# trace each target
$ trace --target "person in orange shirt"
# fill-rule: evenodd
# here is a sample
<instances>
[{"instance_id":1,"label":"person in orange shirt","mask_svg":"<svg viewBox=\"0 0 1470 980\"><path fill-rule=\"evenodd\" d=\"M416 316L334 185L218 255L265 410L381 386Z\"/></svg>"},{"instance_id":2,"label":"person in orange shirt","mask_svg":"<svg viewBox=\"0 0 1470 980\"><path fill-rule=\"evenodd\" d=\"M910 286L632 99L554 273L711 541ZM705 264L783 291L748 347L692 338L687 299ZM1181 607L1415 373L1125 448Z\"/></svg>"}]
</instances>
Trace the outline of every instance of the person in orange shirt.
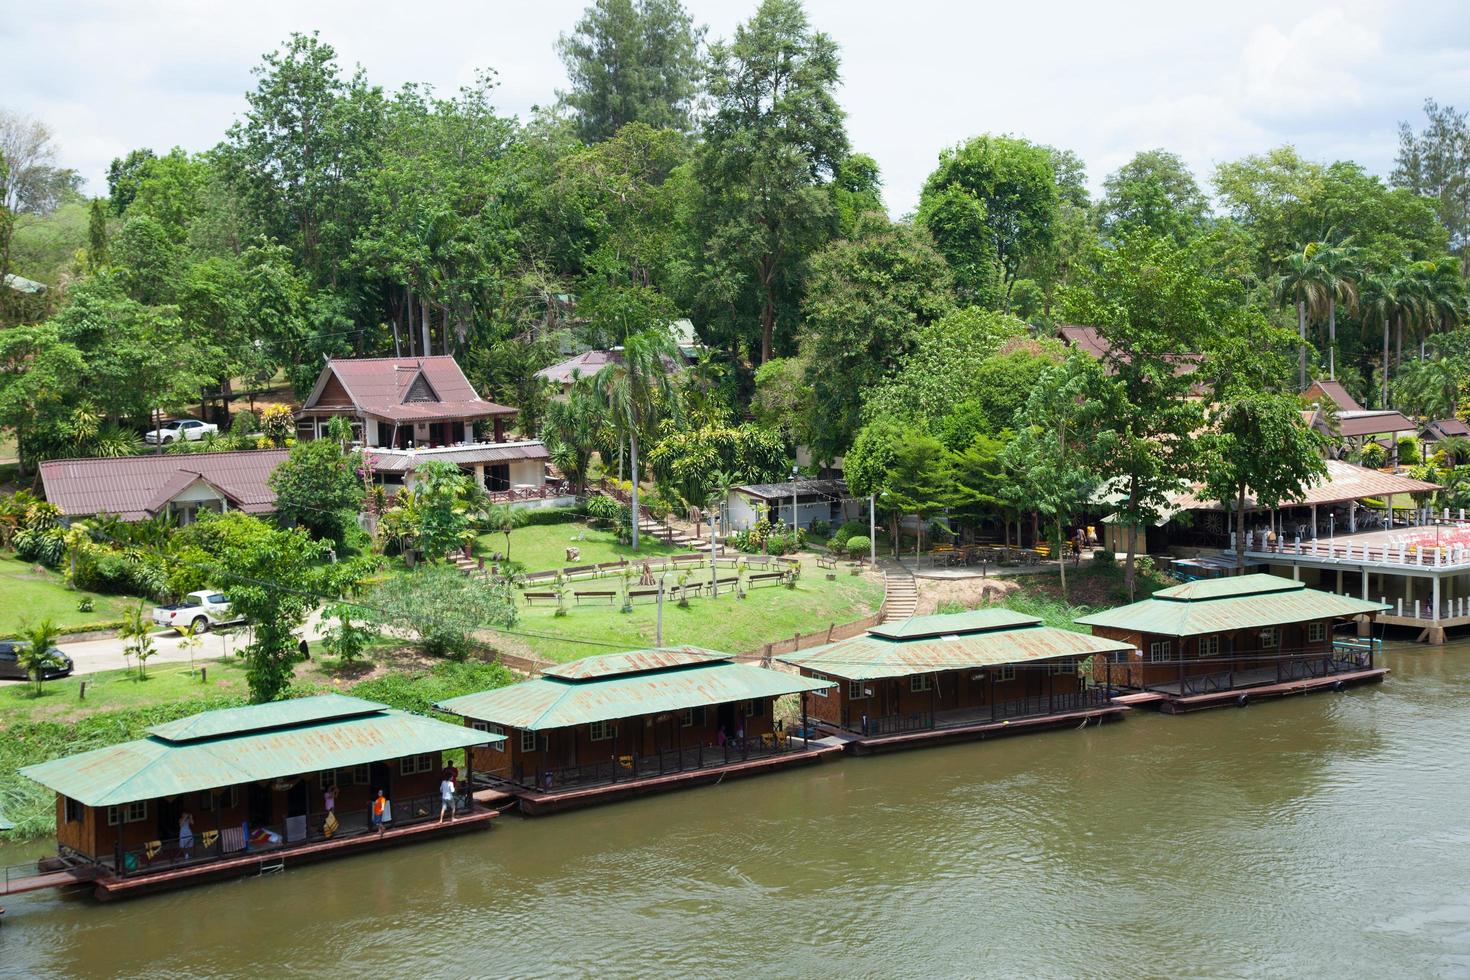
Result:
<instances>
[{"instance_id":1,"label":"person in orange shirt","mask_svg":"<svg viewBox=\"0 0 1470 980\"><path fill-rule=\"evenodd\" d=\"M384 792L380 789L372 803L372 823L376 828L380 838L385 831L385 811L387 803Z\"/></svg>"}]
</instances>

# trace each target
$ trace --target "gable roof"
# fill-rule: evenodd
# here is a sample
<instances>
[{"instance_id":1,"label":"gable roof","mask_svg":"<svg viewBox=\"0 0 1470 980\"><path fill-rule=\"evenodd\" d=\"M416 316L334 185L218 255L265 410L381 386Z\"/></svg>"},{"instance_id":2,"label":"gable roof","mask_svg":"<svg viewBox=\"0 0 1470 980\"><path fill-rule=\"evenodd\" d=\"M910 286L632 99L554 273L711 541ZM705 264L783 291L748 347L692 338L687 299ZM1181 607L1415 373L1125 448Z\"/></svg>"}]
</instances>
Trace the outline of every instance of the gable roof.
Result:
<instances>
[{"instance_id":1,"label":"gable roof","mask_svg":"<svg viewBox=\"0 0 1470 980\"><path fill-rule=\"evenodd\" d=\"M132 457L54 460L41 463L40 470L46 498L70 518L107 513L129 521L144 520L163 511L169 501L201 479L246 513L268 513L274 509L275 494L268 484L269 476L287 456L287 450L258 450L234 452L148 455Z\"/></svg>"},{"instance_id":2,"label":"gable roof","mask_svg":"<svg viewBox=\"0 0 1470 980\"><path fill-rule=\"evenodd\" d=\"M731 488L733 492L737 492L764 500L789 500L794 493L799 497L815 497L823 499L846 499L848 495L848 488L844 480L839 479L819 480L803 480L776 483L743 485Z\"/></svg>"},{"instance_id":3,"label":"gable roof","mask_svg":"<svg viewBox=\"0 0 1470 980\"><path fill-rule=\"evenodd\" d=\"M536 376L554 384L564 387L571 384L578 378L590 378L600 372L609 363L620 363L622 358L622 347L614 347L606 350L592 350L581 353L536 372ZM682 351L680 360L667 357L663 358L665 368L668 373L679 373L686 365Z\"/></svg>"},{"instance_id":4,"label":"gable roof","mask_svg":"<svg viewBox=\"0 0 1470 980\"><path fill-rule=\"evenodd\" d=\"M1326 399L1335 405L1340 412L1359 412L1364 411L1364 407L1351 396L1340 382L1331 381L1314 380L1310 386L1302 393L1302 397L1307 400Z\"/></svg>"},{"instance_id":5,"label":"gable roof","mask_svg":"<svg viewBox=\"0 0 1470 980\"><path fill-rule=\"evenodd\" d=\"M1343 437L1356 437L1413 431L1417 426L1400 412L1388 410L1366 410L1356 411L1338 411L1337 418L1338 434ZM1326 429L1326 420L1318 414L1315 421L1319 428Z\"/></svg>"},{"instance_id":6,"label":"gable roof","mask_svg":"<svg viewBox=\"0 0 1470 980\"><path fill-rule=\"evenodd\" d=\"M1458 418L1432 420L1424 426L1424 437L1432 440L1437 439L1456 437L1470 437L1470 425Z\"/></svg>"},{"instance_id":7,"label":"gable roof","mask_svg":"<svg viewBox=\"0 0 1470 980\"><path fill-rule=\"evenodd\" d=\"M806 651L776 657L782 662L848 680L862 680L899 677L945 670L966 670L1134 649L1129 643L1041 625L1040 619L1000 607L962 613L925 616L872 628L863 635Z\"/></svg>"},{"instance_id":8,"label":"gable roof","mask_svg":"<svg viewBox=\"0 0 1470 980\"><path fill-rule=\"evenodd\" d=\"M412 358L329 359L301 412L315 409L329 378L335 376L359 413L388 421L405 422L445 419L468 419L515 414L517 409L483 400L474 389L453 357L442 355Z\"/></svg>"},{"instance_id":9,"label":"gable roof","mask_svg":"<svg viewBox=\"0 0 1470 980\"><path fill-rule=\"evenodd\" d=\"M378 703L333 694L210 712L149 728L149 736L23 768L19 774L88 806L107 806L329 769L342 768L406 756L498 742L500 736L393 709Z\"/></svg>"},{"instance_id":10,"label":"gable roof","mask_svg":"<svg viewBox=\"0 0 1470 980\"><path fill-rule=\"evenodd\" d=\"M1097 327L1084 325L1062 325L1057 328L1056 335L1068 346L1087 354L1097 360L1106 362L1113 350L1112 345L1102 334ZM1202 358L1198 353L1181 353L1167 357L1173 364L1173 373L1176 377L1194 373L1199 368ZM1110 365L1108 371L1112 373Z\"/></svg>"},{"instance_id":11,"label":"gable roof","mask_svg":"<svg viewBox=\"0 0 1470 980\"><path fill-rule=\"evenodd\" d=\"M1327 472L1326 478L1307 488L1297 500L1283 502L1283 506L1304 506L1329 504L1399 494L1423 494L1442 489L1440 485L1367 468L1346 461L1324 460ZM1198 489L1166 494L1166 505L1161 508L1161 524L1183 510L1226 510L1220 501L1206 499ZM1116 485L1094 497L1096 503L1116 503L1119 498ZM1259 506L1249 489L1244 503L1246 510L1255 510Z\"/></svg>"},{"instance_id":12,"label":"gable roof","mask_svg":"<svg viewBox=\"0 0 1470 980\"><path fill-rule=\"evenodd\" d=\"M435 708L471 719L526 730L537 731L720 704L831 688L832 683L733 661L730 655L694 647L649 649L586 659L548 669L541 677L493 690L453 698L435 704Z\"/></svg>"},{"instance_id":13,"label":"gable roof","mask_svg":"<svg viewBox=\"0 0 1470 980\"><path fill-rule=\"evenodd\" d=\"M1194 582L1161 590L1148 599L1079 618L1076 623L1161 635L1185 637L1219 632L1266 627L1381 612L1389 608L1386 604L1342 596L1307 588L1304 583L1269 574L1260 573Z\"/></svg>"}]
</instances>

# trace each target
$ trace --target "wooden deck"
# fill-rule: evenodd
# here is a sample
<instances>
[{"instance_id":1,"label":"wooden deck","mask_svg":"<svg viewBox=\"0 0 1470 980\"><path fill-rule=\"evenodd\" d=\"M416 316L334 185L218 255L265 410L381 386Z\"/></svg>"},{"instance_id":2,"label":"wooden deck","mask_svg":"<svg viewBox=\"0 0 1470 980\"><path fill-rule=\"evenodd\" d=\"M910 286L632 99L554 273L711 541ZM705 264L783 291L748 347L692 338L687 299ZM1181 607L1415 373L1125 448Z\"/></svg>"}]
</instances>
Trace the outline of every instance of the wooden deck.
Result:
<instances>
[{"instance_id":1,"label":"wooden deck","mask_svg":"<svg viewBox=\"0 0 1470 980\"><path fill-rule=\"evenodd\" d=\"M43 862L41 867L36 869L34 873L13 878L6 875L0 882L0 896L14 895L36 890L69 886L91 882L99 876L100 869L91 865L80 865L69 867L59 867L52 870L46 869Z\"/></svg>"},{"instance_id":2,"label":"wooden deck","mask_svg":"<svg viewBox=\"0 0 1470 980\"><path fill-rule=\"evenodd\" d=\"M506 782L498 783L496 788L515 797L519 802L522 812L528 816L538 816L603 804L620 800L762 774L791 767L817 763L842 752L842 745L814 741L809 748L788 751L721 765L556 791L548 793Z\"/></svg>"},{"instance_id":3,"label":"wooden deck","mask_svg":"<svg viewBox=\"0 0 1470 980\"><path fill-rule=\"evenodd\" d=\"M280 870L298 864L487 828L500 812L476 806L474 810L442 824L431 820L386 830L381 836L368 832L284 848L256 851L233 857L149 872L140 872L121 877L104 871L95 881L94 895L101 900L130 897L228 878L255 876Z\"/></svg>"},{"instance_id":4,"label":"wooden deck","mask_svg":"<svg viewBox=\"0 0 1470 980\"><path fill-rule=\"evenodd\" d=\"M843 748L848 753L862 755L924 747L931 745L1009 736L1060 728L1079 728L1089 724L1121 720L1130 709L1127 705L1110 704L1051 714L1026 716L998 721L984 720L966 724L956 724L889 735L870 736L822 725L822 730L843 740Z\"/></svg>"},{"instance_id":5,"label":"wooden deck","mask_svg":"<svg viewBox=\"0 0 1470 980\"><path fill-rule=\"evenodd\" d=\"M1186 696L1161 692L1162 698L1158 703L1159 709L1165 713L1174 714L1234 705L1243 706L1254 701L1325 691L1341 690L1347 686L1381 682L1389 672L1389 668L1369 668L1355 671L1338 673L1321 677L1300 679L1286 682L1239 686L1225 690Z\"/></svg>"}]
</instances>

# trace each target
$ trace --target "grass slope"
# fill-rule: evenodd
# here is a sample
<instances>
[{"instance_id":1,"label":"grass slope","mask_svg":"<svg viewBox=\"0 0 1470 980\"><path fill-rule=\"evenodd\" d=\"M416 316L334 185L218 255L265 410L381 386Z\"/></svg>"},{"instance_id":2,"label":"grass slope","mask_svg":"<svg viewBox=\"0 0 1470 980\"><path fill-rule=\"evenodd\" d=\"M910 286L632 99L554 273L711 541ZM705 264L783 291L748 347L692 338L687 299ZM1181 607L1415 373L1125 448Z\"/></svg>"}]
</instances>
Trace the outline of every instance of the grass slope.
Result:
<instances>
[{"instance_id":1,"label":"grass slope","mask_svg":"<svg viewBox=\"0 0 1470 980\"><path fill-rule=\"evenodd\" d=\"M130 607L140 600L133 597L98 594L68 589L59 574L7 556L0 559L0 636L12 636L27 625L49 617L59 626L70 628L119 621ZM83 598L91 598L95 607L91 613L78 612L78 607Z\"/></svg>"},{"instance_id":2,"label":"grass slope","mask_svg":"<svg viewBox=\"0 0 1470 980\"><path fill-rule=\"evenodd\" d=\"M578 565L615 561L622 558L684 553L687 549L668 545L647 536L641 536L639 552L634 552L631 546L619 543L614 531L580 522L519 527L511 532L509 556L532 572ZM492 532L479 536L474 549L477 555L488 555L493 552L505 552L507 540L502 533ZM574 562L565 561L565 550L568 546L580 549L580 557Z\"/></svg>"}]
</instances>

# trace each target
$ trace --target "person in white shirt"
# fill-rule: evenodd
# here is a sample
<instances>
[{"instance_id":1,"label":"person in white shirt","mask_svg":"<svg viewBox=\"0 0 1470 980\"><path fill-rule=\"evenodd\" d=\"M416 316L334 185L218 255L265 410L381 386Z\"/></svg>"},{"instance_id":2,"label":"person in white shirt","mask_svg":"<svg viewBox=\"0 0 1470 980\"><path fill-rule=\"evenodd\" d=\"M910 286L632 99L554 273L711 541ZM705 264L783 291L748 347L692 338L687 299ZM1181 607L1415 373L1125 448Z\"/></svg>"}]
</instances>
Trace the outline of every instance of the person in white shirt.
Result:
<instances>
[{"instance_id":1,"label":"person in white shirt","mask_svg":"<svg viewBox=\"0 0 1470 980\"><path fill-rule=\"evenodd\" d=\"M443 822L447 814L452 821L454 813L454 806L455 784L446 773L440 784L441 806L441 811L439 822Z\"/></svg>"}]
</instances>

